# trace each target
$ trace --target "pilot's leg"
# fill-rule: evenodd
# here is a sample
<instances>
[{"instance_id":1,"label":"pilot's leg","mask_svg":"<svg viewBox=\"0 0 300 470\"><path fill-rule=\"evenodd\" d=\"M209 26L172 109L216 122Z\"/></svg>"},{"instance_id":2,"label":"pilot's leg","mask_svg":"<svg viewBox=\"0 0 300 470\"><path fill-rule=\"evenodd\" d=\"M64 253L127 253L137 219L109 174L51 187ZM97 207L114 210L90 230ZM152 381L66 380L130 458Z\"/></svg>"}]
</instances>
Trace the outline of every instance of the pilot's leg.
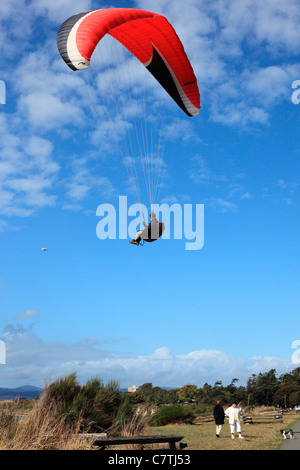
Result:
<instances>
[{"instance_id":1,"label":"pilot's leg","mask_svg":"<svg viewBox=\"0 0 300 470\"><path fill-rule=\"evenodd\" d=\"M141 240L141 235L143 232L143 230L141 230L137 232L133 240L130 240L130 243L137 245L139 245L139 243Z\"/></svg>"}]
</instances>

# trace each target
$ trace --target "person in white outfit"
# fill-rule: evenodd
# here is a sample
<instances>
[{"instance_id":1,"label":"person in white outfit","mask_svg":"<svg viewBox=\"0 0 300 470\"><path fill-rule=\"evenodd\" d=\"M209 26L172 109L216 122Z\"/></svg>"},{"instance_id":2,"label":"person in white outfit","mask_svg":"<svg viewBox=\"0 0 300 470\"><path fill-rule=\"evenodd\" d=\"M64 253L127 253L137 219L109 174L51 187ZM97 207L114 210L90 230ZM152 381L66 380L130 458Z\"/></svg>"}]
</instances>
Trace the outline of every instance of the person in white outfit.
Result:
<instances>
[{"instance_id":1,"label":"person in white outfit","mask_svg":"<svg viewBox=\"0 0 300 470\"><path fill-rule=\"evenodd\" d=\"M234 439L235 429L238 433L240 438L244 438L241 434L241 420L242 408L238 407L236 402L233 402L231 407L227 408L225 411L225 415L228 416L231 433L231 438Z\"/></svg>"}]
</instances>

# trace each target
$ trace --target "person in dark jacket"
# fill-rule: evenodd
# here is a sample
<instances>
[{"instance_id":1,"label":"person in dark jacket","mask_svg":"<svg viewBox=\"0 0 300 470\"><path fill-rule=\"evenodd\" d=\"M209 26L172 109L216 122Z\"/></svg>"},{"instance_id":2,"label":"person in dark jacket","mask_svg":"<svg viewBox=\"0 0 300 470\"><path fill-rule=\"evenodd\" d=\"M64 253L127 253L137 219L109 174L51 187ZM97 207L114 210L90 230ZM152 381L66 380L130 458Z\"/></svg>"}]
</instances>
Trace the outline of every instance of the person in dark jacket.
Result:
<instances>
[{"instance_id":1,"label":"person in dark jacket","mask_svg":"<svg viewBox=\"0 0 300 470\"><path fill-rule=\"evenodd\" d=\"M144 230L141 230L137 232L133 240L129 240L131 244L139 245L141 239L155 239L159 238L159 223L154 212L153 211L150 215L150 222L148 226L145 222L143 222L144 228L145 226Z\"/></svg>"},{"instance_id":2,"label":"person in dark jacket","mask_svg":"<svg viewBox=\"0 0 300 470\"><path fill-rule=\"evenodd\" d=\"M213 411L216 427L216 437L219 438L220 436L221 431L224 424L225 413L220 400L218 400L216 405L215 406Z\"/></svg>"}]
</instances>

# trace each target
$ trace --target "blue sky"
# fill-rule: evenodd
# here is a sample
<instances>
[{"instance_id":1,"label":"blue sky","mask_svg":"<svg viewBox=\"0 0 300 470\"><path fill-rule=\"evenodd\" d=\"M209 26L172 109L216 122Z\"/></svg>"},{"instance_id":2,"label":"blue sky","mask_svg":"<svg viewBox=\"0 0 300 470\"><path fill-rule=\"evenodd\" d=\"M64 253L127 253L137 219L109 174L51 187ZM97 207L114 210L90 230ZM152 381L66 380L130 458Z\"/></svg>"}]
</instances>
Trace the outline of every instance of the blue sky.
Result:
<instances>
[{"instance_id":1,"label":"blue sky","mask_svg":"<svg viewBox=\"0 0 300 470\"><path fill-rule=\"evenodd\" d=\"M161 386L201 385L221 380L226 384L237 376L243 385L250 375L275 368L279 374L294 368L292 343L299 339L299 164L300 148L298 137L300 107L292 103L292 82L300 79L299 42L300 7L296 0L239 1L235 0L187 1L183 10L181 1L143 0L108 4L100 1L42 0L12 0L0 6L2 64L0 78L6 85L6 104L0 104L0 337L6 346L6 364L0 364L1 386L37 385L75 371L82 382L93 376L118 380L122 387L149 382ZM128 195L130 204L136 202L112 145L111 132L121 133L113 108L109 120L103 119L101 98L105 98L106 76L101 66L115 61L129 61L129 72L118 66L114 73L116 94L125 79L151 100L156 112L149 108L149 122L157 145L159 128L165 144L161 159L164 178L158 202L204 204L204 247L197 251L185 251L185 240L161 240L140 248L132 246L125 240L99 240L96 235L96 208L103 203L117 204L119 195ZM56 35L61 23L76 12L106 7L136 7L163 14L174 26L183 43L198 80L202 106L198 117L188 118L130 58L110 54L109 44L95 52L95 72L74 73L64 64L56 49Z\"/></svg>"}]
</instances>

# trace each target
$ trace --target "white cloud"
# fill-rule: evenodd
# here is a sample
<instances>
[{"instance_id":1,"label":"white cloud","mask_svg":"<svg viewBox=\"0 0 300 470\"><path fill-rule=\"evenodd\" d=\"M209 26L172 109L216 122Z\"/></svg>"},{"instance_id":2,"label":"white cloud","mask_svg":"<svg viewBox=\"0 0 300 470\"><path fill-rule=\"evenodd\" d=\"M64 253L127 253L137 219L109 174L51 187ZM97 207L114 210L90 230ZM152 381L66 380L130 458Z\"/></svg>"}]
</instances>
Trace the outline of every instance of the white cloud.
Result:
<instances>
[{"instance_id":1,"label":"white cloud","mask_svg":"<svg viewBox=\"0 0 300 470\"><path fill-rule=\"evenodd\" d=\"M220 41L224 40L228 43L235 42L241 42L245 40L250 44L265 47L270 51L278 53L285 51L292 53L298 54L297 46L300 38L299 28L297 27L300 17L299 6L297 0L266 0L262 2L259 0L245 0L242 2L238 0L215 0L212 7L221 24L221 30Z\"/></svg>"},{"instance_id":2,"label":"white cloud","mask_svg":"<svg viewBox=\"0 0 300 470\"><path fill-rule=\"evenodd\" d=\"M6 343L7 359L6 364L2 371L2 383L8 386L17 386L28 383L42 386L44 381L52 380L72 372L76 372L80 380L84 382L91 377L98 375L105 381L112 379L119 381L123 388L133 383L140 385L146 382L151 382L155 385L180 387L188 383L193 383L200 386L206 382L212 384L219 380L229 384L234 377L239 378L241 385L254 373L264 372L274 368L279 372L283 372L290 361L276 357L255 357L246 359L232 356L221 350L206 350L202 349L183 354L177 354L165 346L156 349L153 353L148 355L128 354L105 350L105 344L115 344L126 341L124 338L100 341L93 338L88 338L76 343L69 345L58 342L45 341L38 337L31 328L26 329L20 325L16 327L8 325L1 339Z\"/></svg>"},{"instance_id":3,"label":"white cloud","mask_svg":"<svg viewBox=\"0 0 300 470\"><path fill-rule=\"evenodd\" d=\"M260 103L265 107L268 107L284 101L290 101L291 89L291 84L294 76L299 76L300 72L300 65L287 65L283 64L281 65L275 65L257 68L255 67L251 70L245 70L242 78L244 93L252 99Z\"/></svg>"},{"instance_id":4,"label":"white cloud","mask_svg":"<svg viewBox=\"0 0 300 470\"><path fill-rule=\"evenodd\" d=\"M238 205L228 200L218 197L212 197L208 199L206 203L211 207L222 212L233 211L237 210L238 209Z\"/></svg>"},{"instance_id":5,"label":"white cloud","mask_svg":"<svg viewBox=\"0 0 300 470\"><path fill-rule=\"evenodd\" d=\"M38 315L39 317L39 312L35 310L32 310L28 309L18 314L14 317L15 321L21 321L29 319L36 318Z\"/></svg>"},{"instance_id":6,"label":"white cloud","mask_svg":"<svg viewBox=\"0 0 300 470\"><path fill-rule=\"evenodd\" d=\"M293 62L299 51L300 32L298 26L300 19L298 0L266 0L262 2L258 0L213 0L209 2L202 0L188 0L183 9L181 1L158 0L154 2L149 0L138 0L137 5L142 8L149 9L165 15L173 25L183 43L198 78L202 107L208 109L212 120L230 126L247 126L255 124L268 124L270 117L269 107L290 99L290 86L294 78L300 73L298 64Z\"/></svg>"},{"instance_id":7,"label":"white cloud","mask_svg":"<svg viewBox=\"0 0 300 470\"><path fill-rule=\"evenodd\" d=\"M26 3L26 0L11 0L8 2L0 2L0 42L2 58L3 63L7 60L19 53L20 40L23 45L26 44L31 36L32 30L32 16ZM5 73L6 68L4 65L1 69L1 75Z\"/></svg>"},{"instance_id":8,"label":"white cloud","mask_svg":"<svg viewBox=\"0 0 300 470\"><path fill-rule=\"evenodd\" d=\"M243 199L251 199L252 197L253 196L249 193L248 192L244 193L241 197Z\"/></svg>"},{"instance_id":9,"label":"white cloud","mask_svg":"<svg viewBox=\"0 0 300 470\"><path fill-rule=\"evenodd\" d=\"M251 198L251 194L246 190L244 185L240 183L241 178L245 178L243 174L239 173L234 174L230 177L212 170L202 156L198 155L192 159L192 164L189 176L195 185L204 185L210 189L211 189L212 195L207 195L203 202L208 206L218 211L223 212L234 211L238 210L240 202Z\"/></svg>"},{"instance_id":10,"label":"white cloud","mask_svg":"<svg viewBox=\"0 0 300 470\"><path fill-rule=\"evenodd\" d=\"M190 203L191 199L189 195L187 194L177 194L175 195L168 195L164 196L160 202L160 204L164 204L165 203L170 205L178 203L181 204L186 204Z\"/></svg>"},{"instance_id":11,"label":"white cloud","mask_svg":"<svg viewBox=\"0 0 300 470\"><path fill-rule=\"evenodd\" d=\"M93 0L76 0L76 4L74 6L74 0L51 0L51 2L44 0L31 0L30 6L33 12L37 15L45 16L55 23L59 22L63 22L71 16L79 12L93 9Z\"/></svg>"},{"instance_id":12,"label":"white cloud","mask_svg":"<svg viewBox=\"0 0 300 470\"><path fill-rule=\"evenodd\" d=\"M203 157L199 155L192 158L192 167L190 173L190 177L193 182L197 184L214 184L220 182L227 182L228 178L222 174L218 174L209 167Z\"/></svg>"},{"instance_id":13,"label":"white cloud","mask_svg":"<svg viewBox=\"0 0 300 470\"><path fill-rule=\"evenodd\" d=\"M189 143L192 141L198 144L202 141L201 140L198 135L197 130L195 126L195 121L175 118L171 120L165 122L162 129L163 134L166 141L180 140L184 143Z\"/></svg>"},{"instance_id":14,"label":"white cloud","mask_svg":"<svg viewBox=\"0 0 300 470\"><path fill-rule=\"evenodd\" d=\"M299 185L299 183L295 182L286 182L285 180L281 179L278 180L278 185L281 189L286 190L287 190L292 193L294 193L298 187Z\"/></svg>"},{"instance_id":15,"label":"white cloud","mask_svg":"<svg viewBox=\"0 0 300 470\"><path fill-rule=\"evenodd\" d=\"M89 196L92 190L96 192L98 196L105 196L108 200L116 196L116 191L112 183L106 176L102 176L100 170L95 172L95 166L91 167L91 164L96 165L95 156L90 154L82 156L81 158L74 158L70 163L68 172L69 176L64 181L65 194L68 202L64 203L63 209L77 210L83 207L79 204Z\"/></svg>"},{"instance_id":16,"label":"white cloud","mask_svg":"<svg viewBox=\"0 0 300 470\"><path fill-rule=\"evenodd\" d=\"M4 114L0 116L0 134L1 138L0 143L0 195L1 201L0 214L8 216L17 216L26 217L32 214L37 207L52 206L55 202L56 196L50 193L59 170L59 165L54 161L52 143L48 140L35 135L24 136L20 128L18 119L13 118Z\"/></svg>"},{"instance_id":17,"label":"white cloud","mask_svg":"<svg viewBox=\"0 0 300 470\"><path fill-rule=\"evenodd\" d=\"M76 106L71 103L64 103L58 98L48 93L39 93L35 92L20 97L19 102L19 110L23 115L27 114L29 123L31 124L36 128L41 128L48 131L57 129L59 132L60 126L78 124L81 117L81 113Z\"/></svg>"},{"instance_id":18,"label":"white cloud","mask_svg":"<svg viewBox=\"0 0 300 470\"><path fill-rule=\"evenodd\" d=\"M211 119L216 122L222 123L223 125L230 126L243 126L247 127L252 125L259 124L265 125L269 122L270 114L265 110L262 107L252 106L243 101L239 101L226 104L224 102L224 98L219 98L217 95L211 109ZM242 92L241 96L242 98L243 94Z\"/></svg>"}]
</instances>

